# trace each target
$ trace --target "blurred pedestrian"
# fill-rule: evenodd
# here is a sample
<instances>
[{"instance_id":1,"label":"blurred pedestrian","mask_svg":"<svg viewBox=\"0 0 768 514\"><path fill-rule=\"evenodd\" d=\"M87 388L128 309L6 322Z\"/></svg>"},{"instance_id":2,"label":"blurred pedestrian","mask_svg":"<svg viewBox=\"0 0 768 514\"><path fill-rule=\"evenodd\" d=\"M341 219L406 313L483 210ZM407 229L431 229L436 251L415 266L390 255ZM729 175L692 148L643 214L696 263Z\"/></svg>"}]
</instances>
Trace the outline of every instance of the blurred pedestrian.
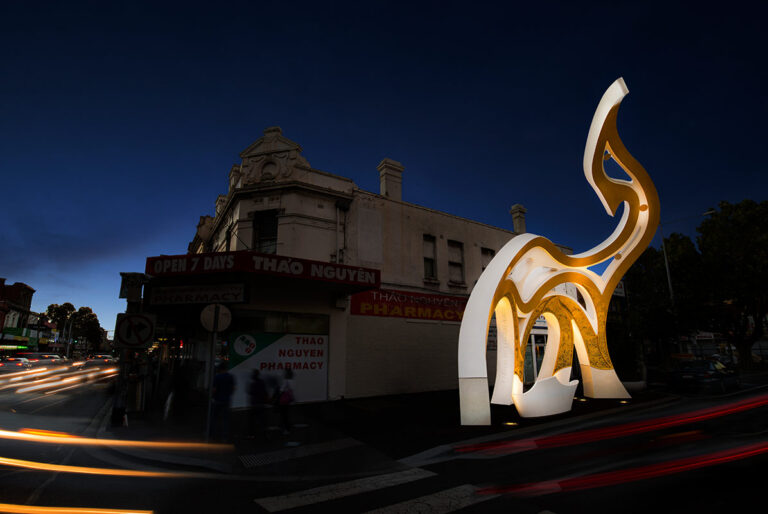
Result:
<instances>
[{"instance_id":1,"label":"blurred pedestrian","mask_svg":"<svg viewBox=\"0 0 768 514\"><path fill-rule=\"evenodd\" d=\"M291 418L291 406L294 402L293 371L289 368L285 368L283 380L277 395L276 402L280 416L281 422L282 432L285 436L289 433L292 427Z\"/></svg>"},{"instance_id":2,"label":"blurred pedestrian","mask_svg":"<svg viewBox=\"0 0 768 514\"><path fill-rule=\"evenodd\" d=\"M264 380L260 377L260 373L258 369L252 369L251 380L248 391L249 395L250 410L249 425L249 436L255 437L257 430L263 434L265 433L265 410L269 401L269 397Z\"/></svg>"},{"instance_id":3,"label":"blurred pedestrian","mask_svg":"<svg viewBox=\"0 0 768 514\"><path fill-rule=\"evenodd\" d=\"M210 434L211 438L215 440L225 441L229 439L231 399L235 389L235 378L228 370L227 361L221 361L217 368L217 372L213 380L212 403Z\"/></svg>"}]
</instances>

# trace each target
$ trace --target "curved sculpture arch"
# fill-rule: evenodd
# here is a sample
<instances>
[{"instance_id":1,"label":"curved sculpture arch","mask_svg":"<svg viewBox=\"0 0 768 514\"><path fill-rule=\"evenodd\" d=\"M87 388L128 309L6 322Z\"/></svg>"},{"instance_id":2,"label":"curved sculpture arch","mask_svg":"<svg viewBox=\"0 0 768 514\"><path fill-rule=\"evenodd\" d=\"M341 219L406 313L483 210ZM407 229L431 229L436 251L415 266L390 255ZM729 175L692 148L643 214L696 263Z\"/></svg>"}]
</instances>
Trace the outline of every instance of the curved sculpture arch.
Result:
<instances>
[{"instance_id":1,"label":"curved sculpture arch","mask_svg":"<svg viewBox=\"0 0 768 514\"><path fill-rule=\"evenodd\" d=\"M584 173L610 216L614 216L619 206L624 205L623 215L612 235L591 250L575 255L566 255L549 239L531 234L518 235L508 242L488 265L473 289L464 314L460 331L458 356L461 422L466 425L490 424L490 403L515 405L522 417L558 414L570 409L577 381L570 381L573 349L577 351L586 396L597 398L625 398L629 396L615 372L608 352L605 330L609 302L619 280L650 243L658 225L660 209L657 192L648 174L626 149L618 135L616 123L620 103L629 91L620 77L607 90L599 103L591 124L584 155ZM548 321L549 331L544 360L534 385L527 391L523 391L523 372L525 345L534 323L540 314ZM498 335L497 354L498 364L493 396L489 400L486 357L486 344L489 325L495 313ZM629 180L612 178L605 173L604 162L611 158L629 175ZM584 306L560 290L564 284L574 284L584 298ZM610 260L604 272L600 276L588 268Z\"/></svg>"}]
</instances>

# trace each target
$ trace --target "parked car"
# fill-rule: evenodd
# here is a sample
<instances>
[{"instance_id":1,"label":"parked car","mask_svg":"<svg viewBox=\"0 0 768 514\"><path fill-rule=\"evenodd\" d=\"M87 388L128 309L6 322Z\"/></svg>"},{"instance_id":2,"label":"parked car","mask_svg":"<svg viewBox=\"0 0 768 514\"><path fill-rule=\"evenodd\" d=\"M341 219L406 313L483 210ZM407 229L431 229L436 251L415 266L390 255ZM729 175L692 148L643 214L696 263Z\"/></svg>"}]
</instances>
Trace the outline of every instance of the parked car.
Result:
<instances>
[{"instance_id":1,"label":"parked car","mask_svg":"<svg viewBox=\"0 0 768 514\"><path fill-rule=\"evenodd\" d=\"M695 391L725 392L730 389L740 388L740 380L738 371L725 365L717 360L689 360L678 362L675 369L670 373L670 386L676 389Z\"/></svg>"},{"instance_id":2,"label":"parked car","mask_svg":"<svg viewBox=\"0 0 768 514\"><path fill-rule=\"evenodd\" d=\"M20 371L25 370L32 368L32 365L27 358L19 357L9 357L0 362L0 372L5 373Z\"/></svg>"}]
</instances>

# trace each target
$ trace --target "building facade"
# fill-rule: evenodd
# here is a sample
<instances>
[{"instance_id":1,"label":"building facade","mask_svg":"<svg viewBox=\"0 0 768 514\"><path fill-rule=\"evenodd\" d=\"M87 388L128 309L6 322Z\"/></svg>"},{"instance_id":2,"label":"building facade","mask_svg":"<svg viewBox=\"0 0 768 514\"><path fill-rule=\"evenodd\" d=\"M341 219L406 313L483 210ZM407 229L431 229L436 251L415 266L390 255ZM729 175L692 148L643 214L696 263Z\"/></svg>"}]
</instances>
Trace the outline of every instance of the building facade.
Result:
<instances>
[{"instance_id":1,"label":"building facade","mask_svg":"<svg viewBox=\"0 0 768 514\"><path fill-rule=\"evenodd\" d=\"M298 402L457 388L457 336L464 308L473 285L495 253L515 235L525 231L525 209L518 204L511 208L510 231L402 201L404 165L386 158L377 167L381 185L378 193L361 190L350 179L312 168L297 143L283 136L279 128L273 127L240 154L242 162L230 168L228 194L217 196L213 215L202 215L186 255L148 257L142 309L157 316L156 335L168 345L163 354L196 362L210 361L210 338L196 320L205 303L222 303L232 312L232 324L218 336L214 354L228 361L239 383L246 384L253 369L259 369L269 382L278 383L286 367L293 370ZM245 386L237 391L234 405L245 405ZM197 386L202 387L210 377L200 371ZM493 330L489 339L489 352L495 353ZM495 366L495 355L490 355L489 366Z\"/></svg>"},{"instance_id":2,"label":"building facade","mask_svg":"<svg viewBox=\"0 0 768 514\"><path fill-rule=\"evenodd\" d=\"M35 323L37 319L36 315L30 310L32 300L35 290L26 284L18 282L11 285L5 285L5 278L0 278L0 349L5 351L9 350L26 349L34 342L36 347L36 336L31 333L29 327L30 323Z\"/></svg>"}]
</instances>

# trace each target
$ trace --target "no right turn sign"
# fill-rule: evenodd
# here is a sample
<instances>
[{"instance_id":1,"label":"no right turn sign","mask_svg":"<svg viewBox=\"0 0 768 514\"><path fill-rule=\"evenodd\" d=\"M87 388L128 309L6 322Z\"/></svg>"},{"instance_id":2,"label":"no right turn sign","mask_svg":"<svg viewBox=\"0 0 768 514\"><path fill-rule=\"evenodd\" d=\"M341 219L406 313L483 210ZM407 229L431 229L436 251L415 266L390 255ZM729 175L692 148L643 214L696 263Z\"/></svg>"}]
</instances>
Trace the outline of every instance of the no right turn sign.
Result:
<instances>
[{"instance_id":1,"label":"no right turn sign","mask_svg":"<svg viewBox=\"0 0 768 514\"><path fill-rule=\"evenodd\" d=\"M134 313L130 314L118 314L115 329L115 342L118 347L136 349L149 347L152 343L154 334L155 320L155 315L139 313Z\"/></svg>"}]
</instances>

